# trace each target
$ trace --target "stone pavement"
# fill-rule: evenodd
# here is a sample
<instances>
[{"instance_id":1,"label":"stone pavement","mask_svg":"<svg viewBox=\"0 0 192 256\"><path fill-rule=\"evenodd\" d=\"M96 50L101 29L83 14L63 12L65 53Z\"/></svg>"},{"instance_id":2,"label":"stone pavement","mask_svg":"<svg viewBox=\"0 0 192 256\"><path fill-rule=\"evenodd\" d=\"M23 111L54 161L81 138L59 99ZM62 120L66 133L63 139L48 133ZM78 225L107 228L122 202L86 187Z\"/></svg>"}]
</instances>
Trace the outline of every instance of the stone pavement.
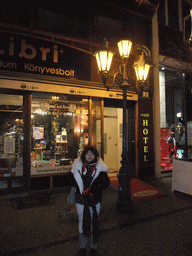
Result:
<instances>
[{"instance_id":1,"label":"stone pavement","mask_svg":"<svg viewBox=\"0 0 192 256\"><path fill-rule=\"evenodd\" d=\"M99 247L97 251L97 256L101 255L104 256L117 256L115 255L124 256L191 256L192 248L191 233L192 229L191 220L192 209L186 210L164 216L160 216L155 219L140 222L121 228L108 229L101 232L99 239ZM74 238L71 240L55 244L50 247L43 247L35 251L22 254L18 256L24 255L31 256L53 256L57 255L68 256L74 256L78 255L78 240Z\"/></svg>"},{"instance_id":2,"label":"stone pavement","mask_svg":"<svg viewBox=\"0 0 192 256\"><path fill-rule=\"evenodd\" d=\"M189 255L187 254L150 254L146 250L149 246L145 247L144 244L152 243L156 243L158 253L162 253L171 250L171 241L173 241L172 247L176 248L174 242L180 245L180 250L187 252L191 247L191 238L192 222L191 218L192 208L192 196L181 193L171 191L171 177L167 176L159 179L146 179L147 183L167 193L167 197L141 202L133 199L134 212L131 214L121 214L115 210L118 195L116 188L111 185L104 191L100 216L100 228L101 232L100 239L104 247L100 247L100 255L115 255L121 252L119 255ZM71 187L66 187L61 191L51 194L50 200L44 201L33 200L25 203L19 210L16 204L8 198L1 198L0 205L0 223L1 227L0 232L0 249L1 255L22 255L26 254L33 255L75 255L78 248L77 242L78 240L78 221L74 206L71 209L65 202ZM129 252L131 247L135 254ZM156 239L159 234L159 241ZM61 250L60 253L56 250ZM62 249L63 245L65 249Z\"/></svg>"}]
</instances>

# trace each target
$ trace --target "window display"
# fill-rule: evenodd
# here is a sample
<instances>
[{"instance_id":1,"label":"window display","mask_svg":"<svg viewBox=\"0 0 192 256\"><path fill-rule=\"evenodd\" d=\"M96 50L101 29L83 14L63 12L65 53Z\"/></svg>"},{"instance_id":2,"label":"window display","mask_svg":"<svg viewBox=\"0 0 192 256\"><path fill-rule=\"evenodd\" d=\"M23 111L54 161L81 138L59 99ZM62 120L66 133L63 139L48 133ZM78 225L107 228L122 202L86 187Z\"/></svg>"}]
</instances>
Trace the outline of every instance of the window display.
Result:
<instances>
[{"instance_id":1,"label":"window display","mask_svg":"<svg viewBox=\"0 0 192 256\"><path fill-rule=\"evenodd\" d=\"M88 104L87 100L81 97L72 95L58 95L58 96L47 94L33 94L32 99L32 115L31 117L32 123L31 166L31 174L55 172L62 172L69 169L70 165L84 147L84 145L88 143Z\"/></svg>"}]
</instances>

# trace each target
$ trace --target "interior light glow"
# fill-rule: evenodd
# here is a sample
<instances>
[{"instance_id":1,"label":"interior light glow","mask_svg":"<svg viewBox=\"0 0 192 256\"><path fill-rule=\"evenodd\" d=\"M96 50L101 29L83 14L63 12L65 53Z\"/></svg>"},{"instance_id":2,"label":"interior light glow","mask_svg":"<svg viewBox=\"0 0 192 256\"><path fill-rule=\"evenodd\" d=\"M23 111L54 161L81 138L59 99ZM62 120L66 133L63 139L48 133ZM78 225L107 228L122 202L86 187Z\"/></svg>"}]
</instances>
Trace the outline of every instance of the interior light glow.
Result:
<instances>
[{"instance_id":1,"label":"interior light glow","mask_svg":"<svg viewBox=\"0 0 192 256\"><path fill-rule=\"evenodd\" d=\"M182 113L180 112L179 112L175 115L179 118L183 117L182 116Z\"/></svg>"},{"instance_id":2,"label":"interior light glow","mask_svg":"<svg viewBox=\"0 0 192 256\"><path fill-rule=\"evenodd\" d=\"M44 115L42 116L47 115L47 111L42 111L41 109L37 109L34 113L41 115Z\"/></svg>"}]
</instances>

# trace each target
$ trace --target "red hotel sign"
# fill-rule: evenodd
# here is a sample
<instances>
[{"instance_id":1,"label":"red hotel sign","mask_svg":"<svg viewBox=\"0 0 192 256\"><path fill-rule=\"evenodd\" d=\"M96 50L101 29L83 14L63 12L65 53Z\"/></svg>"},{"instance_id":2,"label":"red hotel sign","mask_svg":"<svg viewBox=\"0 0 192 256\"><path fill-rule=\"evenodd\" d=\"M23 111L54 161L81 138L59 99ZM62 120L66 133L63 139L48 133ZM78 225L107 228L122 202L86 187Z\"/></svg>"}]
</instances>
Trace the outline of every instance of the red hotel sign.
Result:
<instances>
[{"instance_id":1,"label":"red hotel sign","mask_svg":"<svg viewBox=\"0 0 192 256\"><path fill-rule=\"evenodd\" d=\"M138 117L138 143L139 163L139 175L140 177L153 175L154 169L154 160L153 139L153 117L152 104L152 100L148 98L139 98L139 103L138 101L139 106Z\"/></svg>"}]
</instances>

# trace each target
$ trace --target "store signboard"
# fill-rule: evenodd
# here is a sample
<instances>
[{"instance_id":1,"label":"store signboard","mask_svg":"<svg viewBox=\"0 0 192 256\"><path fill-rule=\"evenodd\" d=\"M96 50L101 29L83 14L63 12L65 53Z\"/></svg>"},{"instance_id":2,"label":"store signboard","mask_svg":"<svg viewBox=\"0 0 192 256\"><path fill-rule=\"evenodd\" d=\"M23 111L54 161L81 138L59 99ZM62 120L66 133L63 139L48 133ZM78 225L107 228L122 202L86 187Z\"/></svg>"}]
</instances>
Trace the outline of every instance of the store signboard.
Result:
<instances>
[{"instance_id":1,"label":"store signboard","mask_svg":"<svg viewBox=\"0 0 192 256\"><path fill-rule=\"evenodd\" d=\"M141 177L153 175L154 169L154 160L153 139L153 119L152 104L152 100L149 98L140 98L138 102L138 143L139 163L139 176Z\"/></svg>"},{"instance_id":2,"label":"store signboard","mask_svg":"<svg viewBox=\"0 0 192 256\"><path fill-rule=\"evenodd\" d=\"M90 80L90 64L91 56L79 50L57 43L52 43L51 41L42 39L38 39L32 36L18 35L13 34L4 32L0 32L0 70L9 71L20 72L50 76L69 78L74 78L84 80Z\"/></svg>"}]
</instances>

